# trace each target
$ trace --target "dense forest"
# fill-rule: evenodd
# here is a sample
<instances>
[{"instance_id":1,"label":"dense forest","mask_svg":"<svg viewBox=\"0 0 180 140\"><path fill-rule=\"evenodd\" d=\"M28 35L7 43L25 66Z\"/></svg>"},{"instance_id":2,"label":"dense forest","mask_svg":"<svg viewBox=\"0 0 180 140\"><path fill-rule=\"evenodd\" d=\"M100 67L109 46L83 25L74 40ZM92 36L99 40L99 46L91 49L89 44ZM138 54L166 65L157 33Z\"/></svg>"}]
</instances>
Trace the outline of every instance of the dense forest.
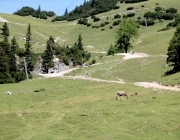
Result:
<instances>
[{"instance_id":1,"label":"dense forest","mask_svg":"<svg viewBox=\"0 0 180 140\"><path fill-rule=\"evenodd\" d=\"M66 14L62 16L58 16L56 17L52 20L53 22L56 21L68 20L69 21L81 18L84 18L101 13L110 11L111 10L120 8L117 4L118 2L133 3L144 1L148 1L146 0L91 0L87 2L85 1L83 5L77 6L74 10L67 14L65 11Z\"/></svg>"}]
</instances>

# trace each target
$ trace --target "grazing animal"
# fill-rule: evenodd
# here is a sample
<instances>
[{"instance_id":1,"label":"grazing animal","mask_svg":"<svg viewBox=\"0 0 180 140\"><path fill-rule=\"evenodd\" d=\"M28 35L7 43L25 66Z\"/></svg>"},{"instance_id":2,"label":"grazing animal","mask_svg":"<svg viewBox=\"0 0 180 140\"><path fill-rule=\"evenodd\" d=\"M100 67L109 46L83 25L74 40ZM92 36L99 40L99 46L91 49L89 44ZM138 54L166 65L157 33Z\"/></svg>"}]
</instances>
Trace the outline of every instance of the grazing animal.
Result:
<instances>
[{"instance_id":1,"label":"grazing animal","mask_svg":"<svg viewBox=\"0 0 180 140\"><path fill-rule=\"evenodd\" d=\"M8 94L11 95L13 93L9 91L8 91L4 94Z\"/></svg>"},{"instance_id":2,"label":"grazing animal","mask_svg":"<svg viewBox=\"0 0 180 140\"><path fill-rule=\"evenodd\" d=\"M136 93L135 93L130 96L136 96L138 94Z\"/></svg>"},{"instance_id":3,"label":"grazing animal","mask_svg":"<svg viewBox=\"0 0 180 140\"><path fill-rule=\"evenodd\" d=\"M125 91L117 91L116 95L117 93L116 98L118 100L120 100L120 97L123 96L125 96L128 100L128 96Z\"/></svg>"}]
</instances>

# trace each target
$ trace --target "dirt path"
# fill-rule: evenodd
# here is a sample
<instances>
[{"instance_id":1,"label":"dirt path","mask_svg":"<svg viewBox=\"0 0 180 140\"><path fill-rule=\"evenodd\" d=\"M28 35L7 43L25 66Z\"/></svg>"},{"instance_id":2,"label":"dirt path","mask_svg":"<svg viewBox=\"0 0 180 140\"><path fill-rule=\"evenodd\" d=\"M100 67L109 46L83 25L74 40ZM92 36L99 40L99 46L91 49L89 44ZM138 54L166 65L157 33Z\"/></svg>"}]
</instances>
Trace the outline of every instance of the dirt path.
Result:
<instances>
[{"instance_id":1,"label":"dirt path","mask_svg":"<svg viewBox=\"0 0 180 140\"><path fill-rule=\"evenodd\" d=\"M40 74L43 76L47 78L54 77L63 77L65 79L79 79L93 81L98 82L115 83L124 84L126 83L121 80L122 79L117 79L120 81L106 80L95 78L93 78L85 76L65 76L65 74L73 71L79 68L71 68L73 69L66 70L58 73L48 74ZM141 86L145 88L150 88L166 90L179 91L180 91L180 88L178 87L164 86L157 83L141 82L138 82L134 83L134 85ZM129 53L125 54L127 53L122 53L117 55L124 55L124 56L123 60L139 58L145 57L149 57L149 55L148 54L140 53L134 53L133 55Z\"/></svg>"},{"instance_id":2,"label":"dirt path","mask_svg":"<svg viewBox=\"0 0 180 140\"><path fill-rule=\"evenodd\" d=\"M8 22L8 21L1 17L0 18L0 22Z\"/></svg>"},{"instance_id":3,"label":"dirt path","mask_svg":"<svg viewBox=\"0 0 180 140\"><path fill-rule=\"evenodd\" d=\"M179 91L180 91L180 88L179 88L175 86L174 87L168 86L164 86L157 83L143 82L137 82L135 83L134 84L134 85L141 86L147 88L161 89L166 90Z\"/></svg>"}]
</instances>

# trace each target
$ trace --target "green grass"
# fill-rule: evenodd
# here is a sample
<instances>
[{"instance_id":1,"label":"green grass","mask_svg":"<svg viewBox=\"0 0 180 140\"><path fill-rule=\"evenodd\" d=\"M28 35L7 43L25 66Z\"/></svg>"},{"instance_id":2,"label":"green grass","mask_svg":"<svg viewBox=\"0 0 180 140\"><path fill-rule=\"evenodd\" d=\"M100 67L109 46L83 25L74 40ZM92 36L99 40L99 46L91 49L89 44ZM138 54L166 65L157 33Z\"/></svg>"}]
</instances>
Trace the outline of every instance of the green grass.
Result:
<instances>
[{"instance_id":1,"label":"green grass","mask_svg":"<svg viewBox=\"0 0 180 140\"><path fill-rule=\"evenodd\" d=\"M89 18L92 25L99 25L106 21L108 15L110 24L103 27L106 30L88 28L82 25L76 25L77 21L69 22L57 22L53 23L48 20L41 20L28 17L22 17L0 13L0 16L8 20L8 24L11 36L15 35L21 48L24 47L25 40L19 40L25 36L28 24L31 23L33 39L33 47L35 52L43 52L47 39L51 35L55 38L59 37L58 43L62 45L67 44L71 46L77 41L78 35L82 33L83 42L84 46L91 45L95 47L91 48L85 47L85 49L92 52L92 56L91 61L95 59L99 65L92 66L76 70L67 75L85 75L87 71L93 78L97 78L109 80L116 80L121 79L127 83L125 84L105 83L82 80L71 80L59 78L45 78L35 75L33 80L23 81L17 84L6 84L0 85L1 90L0 95L0 140L25 140L23 139L37 140L41 139L46 140L50 139L57 140L81 140L91 139L104 140L108 139L117 140L121 139L124 140L157 140L161 139L168 140L178 140L180 136L180 126L179 114L180 105L179 101L180 93L166 90L156 90L139 87L131 84L135 82L151 82L155 80L160 81L164 84L171 85L180 84L180 72L167 77L162 77L163 74L171 68L166 66L166 55L169 42L174 33L175 29L161 32L156 32L166 26L171 21L163 21L163 23L158 23L151 27L148 27L148 36L146 33L146 28L141 26L139 29L140 36L132 42L134 47L135 52L140 52L149 54L150 56L146 58L140 58L125 60L120 55L110 56L99 52L106 52L109 46L114 43L118 26L113 27L113 29L109 29L113 22L113 15L119 13L126 11L127 7L133 6L137 9L144 5L143 10L136 13L135 20L138 16L142 17L144 12L149 10L153 11L156 6L157 1L149 0L151 1L134 4L120 4L120 9L97 15L102 18L100 22L95 23ZM159 6L174 7L180 10L178 0L168 1L170 0L158 0ZM115 100L116 90L126 91L130 98L127 100L123 98L122 101ZM5 91L13 91L12 95L6 95ZM138 96L130 96L137 91Z\"/></svg>"},{"instance_id":2,"label":"green grass","mask_svg":"<svg viewBox=\"0 0 180 140\"><path fill-rule=\"evenodd\" d=\"M114 84L100 83L78 80L66 80L59 78L50 78L48 79L44 79L32 80L28 82L25 81L18 84L9 84L1 86L1 96L0 100L1 104L0 111L0 139L15 139L13 140L30 139L34 140L43 139L119 139L150 139L148 140L157 139L179 139L179 132L180 128L179 123L179 101L180 95L175 92L170 91L146 89L129 84ZM129 100L123 99L120 101L115 100L115 94L117 90L125 90L129 94ZM13 90L13 94L9 95L3 94L9 89ZM44 88L45 90L38 92L33 92L35 89ZM138 96L130 96L132 94L138 91ZM26 113L23 116L22 113Z\"/></svg>"}]
</instances>

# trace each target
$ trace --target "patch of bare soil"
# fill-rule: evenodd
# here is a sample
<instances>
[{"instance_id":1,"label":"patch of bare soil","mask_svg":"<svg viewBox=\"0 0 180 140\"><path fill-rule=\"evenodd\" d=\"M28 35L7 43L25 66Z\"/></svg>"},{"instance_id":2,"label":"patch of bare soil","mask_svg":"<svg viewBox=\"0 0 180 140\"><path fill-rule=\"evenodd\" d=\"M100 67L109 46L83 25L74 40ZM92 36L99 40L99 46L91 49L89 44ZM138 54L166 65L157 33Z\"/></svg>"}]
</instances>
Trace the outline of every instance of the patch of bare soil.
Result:
<instances>
[{"instance_id":1,"label":"patch of bare soil","mask_svg":"<svg viewBox=\"0 0 180 140\"><path fill-rule=\"evenodd\" d=\"M93 78L85 76L65 76L62 78L69 79L79 79L91 81L98 82L112 83L126 84L124 83L126 82L124 82L120 79L119 81L107 80L100 79L96 78Z\"/></svg>"},{"instance_id":2,"label":"patch of bare soil","mask_svg":"<svg viewBox=\"0 0 180 140\"><path fill-rule=\"evenodd\" d=\"M134 83L135 85L140 86L147 88L152 88L156 89L169 90L176 91L180 91L180 88L176 86L167 86L161 85L157 83L153 82L154 83L146 82L138 82Z\"/></svg>"},{"instance_id":3,"label":"patch of bare soil","mask_svg":"<svg viewBox=\"0 0 180 140\"><path fill-rule=\"evenodd\" d=\"M1 17L0 18L0 22L8 22L8 21Z\"/></svg>"},{"instance_id":4,"label":"patch of bare soil","mask_svg":"<svg viewBox=\"0 0 180 140\"><path fill-rule=\"evenodd\" d=\"M123 60L131 59L138 58L147 57L150 55L143 53L138 53L136 52L132 54L130 53L121 53L116 55L124 55Z\"/></svg>"}]
</instances>

